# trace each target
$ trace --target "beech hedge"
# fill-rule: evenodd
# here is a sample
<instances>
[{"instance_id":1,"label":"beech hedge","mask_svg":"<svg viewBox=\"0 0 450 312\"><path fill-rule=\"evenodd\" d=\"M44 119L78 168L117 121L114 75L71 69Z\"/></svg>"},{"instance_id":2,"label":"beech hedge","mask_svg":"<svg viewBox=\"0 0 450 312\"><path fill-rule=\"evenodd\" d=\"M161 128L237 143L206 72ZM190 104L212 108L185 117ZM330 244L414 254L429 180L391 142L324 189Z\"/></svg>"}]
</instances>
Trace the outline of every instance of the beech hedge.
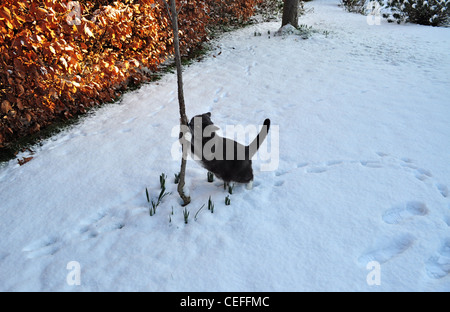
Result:
<instances>
[{"instance_id":1,"label":"beech hedge","mask_svg":"<svg viewBox=\"0 0 450 312\"><path fill-rule=\"evenodd\" d=\"M163 0L134 0L114 1L102 0L80 1L32 0L1 0L0 10L0 148L7 147L10 142L20 137L36 132L55 121L83 113L89 108L115 99L131 84L137 84L148 79L147 71L155 71L173 52L171 26ZM262 0L177 0L182 54L186 54L208 39L208 30L215 25L245 20L253 15L255 7Z\"/></svg>"}]
</instances>

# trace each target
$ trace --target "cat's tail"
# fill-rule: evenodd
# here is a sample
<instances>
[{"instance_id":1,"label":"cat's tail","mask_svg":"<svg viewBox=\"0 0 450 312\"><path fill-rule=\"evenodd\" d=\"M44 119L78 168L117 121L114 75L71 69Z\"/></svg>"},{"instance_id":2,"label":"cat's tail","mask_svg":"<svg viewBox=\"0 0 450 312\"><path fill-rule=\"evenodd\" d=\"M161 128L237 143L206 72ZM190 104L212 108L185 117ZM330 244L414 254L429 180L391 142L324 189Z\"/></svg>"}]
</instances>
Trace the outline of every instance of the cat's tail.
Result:
<instances>
[{"instance_id":1,"label":"cat's tail","mask_svg":"<svg viewBox=\"0 0 450 312\"><path fill-rule=\"evenodd\" d=\"M254 156L265 139L268 133L270 126L270 119L265 119L263 126L261 130L255 139L247 146L249 158L250 159Z\"/></svg>"}]
</instances>

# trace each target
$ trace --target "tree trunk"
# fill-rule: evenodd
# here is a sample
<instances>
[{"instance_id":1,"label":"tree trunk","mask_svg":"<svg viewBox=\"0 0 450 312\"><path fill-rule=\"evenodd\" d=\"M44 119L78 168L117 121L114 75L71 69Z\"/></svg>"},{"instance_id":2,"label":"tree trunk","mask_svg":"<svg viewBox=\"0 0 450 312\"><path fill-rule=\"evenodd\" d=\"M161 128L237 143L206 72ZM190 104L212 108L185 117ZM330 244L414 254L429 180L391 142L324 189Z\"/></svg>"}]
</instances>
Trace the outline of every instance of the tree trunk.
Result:
<instances>
[{"instance_id":1,"label":"tree trunk","mask_svg":"<svg viewBox=\"0 0 450 312\"><path fill-rule=\"evenodd\" d=\"M282 19L282 27L288 24L290 24L295 27L298 27L298 12L299 0L284 0L283 14Z\"/></svg>"},{"instance_id":2,"label":"tree trunk","mask_svg":"<svg viewBox=\"0 0 450 312\"><path fill-rule=\"evenodd\" d=\"M180 132L179 136L180 140L184 135L187 128L188 130L188 119L185 112L185 105L183 87L181 58L179 44L178 15L177 13L175 0L170 0L170 11L169 13L171 18L174 38L175 61L177 70L178 95L180 118ZM178 192L180 196L183 201L183 207L189 204L191 200L184 192L185 181L186 163L188 152L188 150L183 143L182 146L182 150L183 156L182 156L180 173L178 187ZM167 7L169 12L169 7L168 2L164 1Z\"/></svg>"}]
</instances>

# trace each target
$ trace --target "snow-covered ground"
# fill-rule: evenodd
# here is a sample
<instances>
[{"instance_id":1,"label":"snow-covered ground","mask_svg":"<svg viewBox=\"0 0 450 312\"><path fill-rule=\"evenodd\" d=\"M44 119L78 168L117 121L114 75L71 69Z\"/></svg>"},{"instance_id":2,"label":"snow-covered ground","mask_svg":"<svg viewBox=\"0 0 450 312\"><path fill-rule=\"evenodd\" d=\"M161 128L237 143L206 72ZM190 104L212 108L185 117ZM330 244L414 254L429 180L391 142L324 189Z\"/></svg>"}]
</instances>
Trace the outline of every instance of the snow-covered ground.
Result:
<instances>
[{"instance_id":1,"label":"snow-covered ground","mask_svg":"<svg viewBox=\"0 0 450 312\"><path fill-rule=\"evenodd\" d=\"M213 121L224 130L227 125L259 125L269 117L273 126L262 149L280 153L269 153L274 169L267 171L260 170L266 162L257 157L254 162L255 184L250 192L242 184L235 187L229 207L223 203L227 194L217 179L213 184L206 182L206 171L193 161L187 163L187 188L191 196L189 223L184 225L183 212L173 179L181 164L173 155L178 143L173 131L179 121L175 74L167 74L162 80L125 95L121 103L104 106L80 123L36 147L31 161L20 167L15 159L0 167L0 291L420 291L450 291L450 29L394 24L369 25L365 16L347 13L333 1L315 1L306 4L314 11L300 18L300 24L311 25L316 32L307 40L295 35L273 37L281 23L263 23L223 35L206 59L184 69L186 103L188 116L211 111ZM173 194L164 198L154 216L150 216L145 187L153 198L159 194L159 175L168 174L166 189ZM214 214L201 206L211 197L215 205Z\"/></svg>"}]
</instances>

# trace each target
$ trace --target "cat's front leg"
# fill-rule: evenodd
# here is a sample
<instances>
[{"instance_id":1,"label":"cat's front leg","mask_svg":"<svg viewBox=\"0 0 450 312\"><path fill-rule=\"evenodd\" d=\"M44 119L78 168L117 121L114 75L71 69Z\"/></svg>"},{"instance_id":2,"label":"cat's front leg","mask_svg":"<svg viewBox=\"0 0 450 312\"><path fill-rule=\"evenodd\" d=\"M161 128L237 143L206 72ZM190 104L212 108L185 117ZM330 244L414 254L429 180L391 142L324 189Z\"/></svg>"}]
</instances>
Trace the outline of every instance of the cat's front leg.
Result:
<instances>
[{"instance_id":1,"label":"cat's front leg","mask_svg":"<svg viewBox=\"0 0 450 312\"><path fill-rule=\"evenodd\" d=\"M248 190L252 190L253 188L253 180L252 180L246 184L246 189Z\"/></svg>"}]
</instances>

